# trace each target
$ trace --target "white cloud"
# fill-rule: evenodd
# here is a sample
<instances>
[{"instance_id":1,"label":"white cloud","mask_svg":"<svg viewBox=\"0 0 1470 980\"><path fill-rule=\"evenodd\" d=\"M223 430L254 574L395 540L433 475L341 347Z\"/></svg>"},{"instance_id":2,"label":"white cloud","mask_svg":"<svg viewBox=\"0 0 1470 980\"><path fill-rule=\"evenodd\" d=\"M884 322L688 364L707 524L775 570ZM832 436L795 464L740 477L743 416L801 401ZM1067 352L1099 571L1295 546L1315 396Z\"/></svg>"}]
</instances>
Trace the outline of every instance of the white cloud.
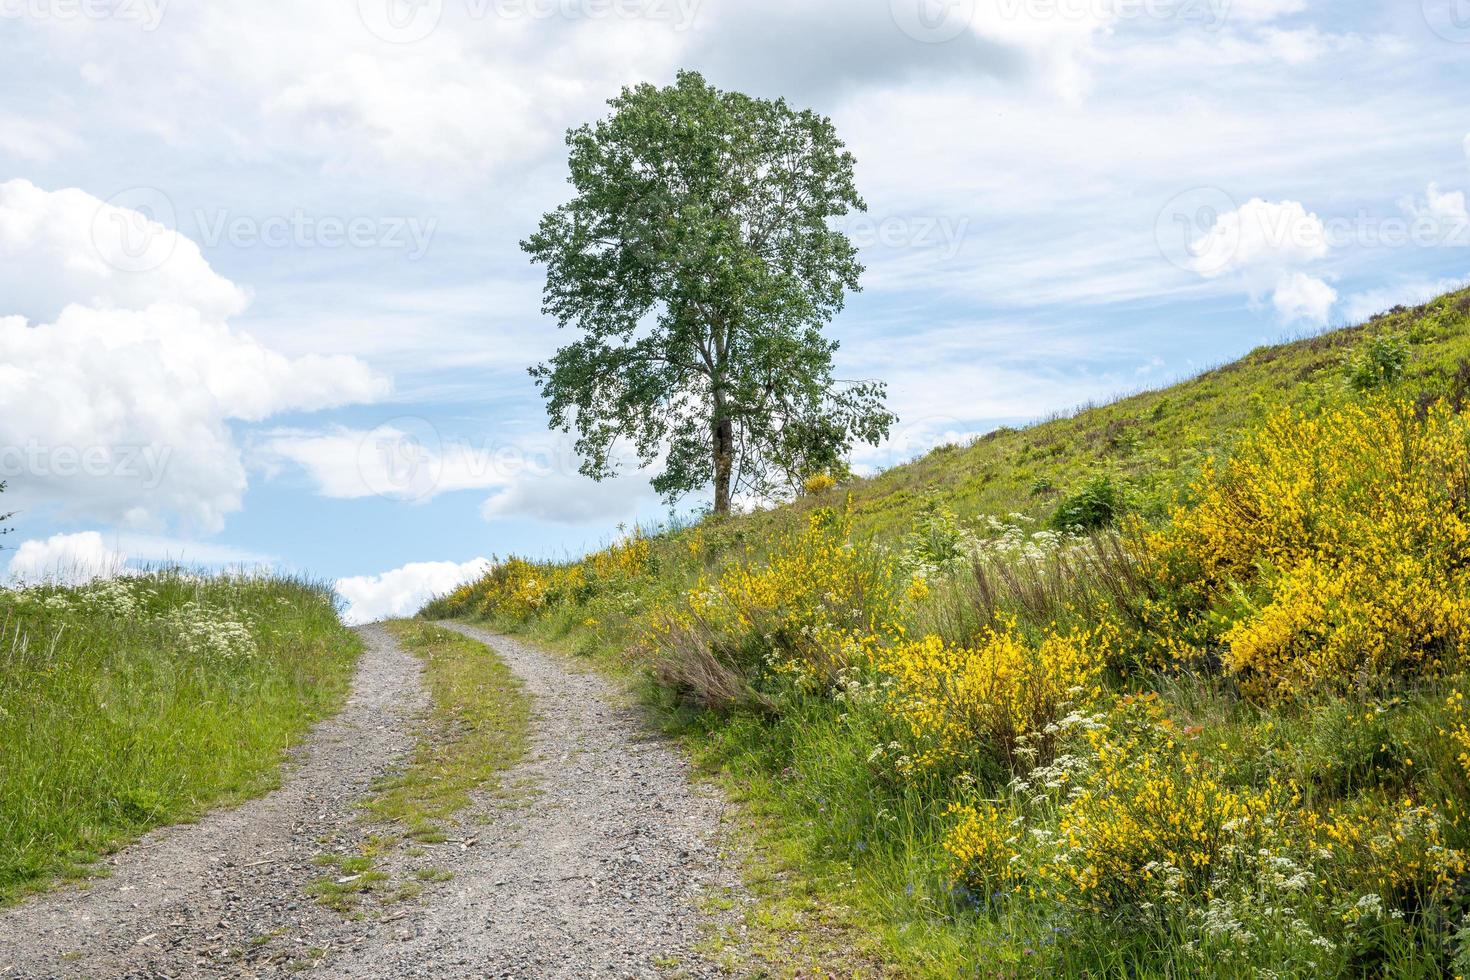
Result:
<instances>
[{"instance_id":1,"label":"white cloud","mask_svg":"<svg viewBox=\"0 0 1470 980\"><path fill-rule=\"evenodd\" d=\"M1307 0L1229 0L1228 5L1223 8L1230 20L1252 23L1264 23L1284 16L1301 12L1307 8Z\"/></svg>"},{"instance_id":2,"label":"white cloud","mask_svg":"<svg viewBox=\"0 0 1470 980\"><path fill-rule=\"evenodd\" d=\"M278 471L282 463L292 463L306 472L321 496L340 499L355 499L377 495L404 501L426 501L446 492L503 487L529 468L549 465L544 459L529 459L527 450L512 444L497 448L452 440L448 445L428 420L400 417L369 430L337 426L322 430L279 430L266 434L252 454L252 460L269 471Z\"/></svg>"},{"instance_id":3,"label":"white cloud","mask_svg":"<svg viewBox=\"0 0 1470 980\"><path fill-rule=\"evenodd\" d=\"M35 120L0 111L0 153L6 153L27 162L49 162L63 152L81 149L82 143L74 135L53 123Z\"/></svg>"},{"instance_id":4,"label":"white cloud","mask_svg":"<svg viewBox=\"0 0 1470 980\"><path fill-rule=\"evenodd\" d=\"M0 477L10 481L9 494L19 508L53 507L64 517L154 529L176 524L211 533L240 505L247 479L230 423L258 421L284 411L308 411L382 396L388 382L352 357L310 355L289 359L230 327L225 318L244 306L244 293L209 267L191 241L147 222L143 214L107 205L77 189L47 193L22 180L0 184L0 303L23 315L0 316ZM157 268L126 268L128 236L142 229L152 242L167 241L168 254ZM50 322L29 323L27 316L59 311Z\"/></svg>"},{"instance_id":5,"label":"white cloud","mask_svg":"<svg viewBox=\"0 0 1470 980\"><path fill-rule=\"evenodd\" d=\"M348 602L343 618L350 626L389 618L411 616L431 598L449 591L486 573L492 565L488 559L476 558L462 563L446 561L410 563L378 575L357 576L338 579L335 585L336 591Z\"/></svg>"},{"instance_id":6,"label":"white cloud","mask_svg":"<svg viewBox=\"0 0 1470 980\"><path fill-rule=\"evenodd\" d=\"M1298 201L1271 202L1255 198L1235 210L1218 215L1212 227L1191 245L1194 270L1209 279L1238 271L1243 272L1254 282L1260 275L1276 273L1284 268L1323 258L1330 249L1324 224L1316 214L1307 212Z\"/></svg>"},{"instance_id":7,"label":"white cloud","mask_svg":"<svg viewBox=\"0 0 1470 980\"><path fill-rule=\"evenodd\" d=\"M1282 277L1276 286L1273 296L1273 305L1281 319L1286 322L1303 321L1319 325L1325 324L1338 295L1334 288L1322 280L1301 272L1296 272Z\"/></svg>"},{"instance_id":8,"label":"white cloud","mask_svg":"<svg viewBox=\"0 0 1470 980\"><path fill-rule=\"evenodd\" d=\"M102 201L77 188L47 191L23 179L12 179L0 185L0 314L19 314L34 322L51 321L68 305L77 304L103 309L118 308L141 309L160 302L187 306L218 320L240 313L248 303L244 291L212 270L195 243L165 225L174 208L161 192L143 187L119 194L117 199L136 208Z\"/></svg>"},{"instance_id":9,"label":"white cloud","mask_svg":"<svg viewBox=\"0 0 1470 980\"><path fill-rule=\"evenodd\" d=\"M1409 199L1404 202L1405 210L1415 217L1433 221L1448 229L1470 222L1470 211L1467 211L1466 196L1463 191L1442 191L1437 182L1429 182L1426 191L1426 196L1422 204L1416 199Z\"/></svg>"},{"instance_id":10,"label":"white cloud","mask_svg":"<svg viewBox=\"0 0 1470 980\"><path fill-rule=\"evenodd\" d=\"M1470 165L1470 133L1467 133L1463 140L1462 146L1466 159L1467 165Z\"/></svg>"},{"instance_id":11,"label":"white cloud","mask_svg":"<svg viewBox=\"0 0 1470 980\"><path fill-rule=\"evenodd\" d=\"M598 483L574 472L527 473L482 503L480 513L485 520L530 519L561 524L607 524L628 522L635 518L641 505L650 503L657 498L649 486L650 472L633 469Z\"/></svg>"},{"instance_id":12,"label":"white cloud","mask_svg":"<svg viewBox=\"0 0 1470 980\"><path fill-rule=\"evenodd\" d=\"M45 539L27 540L18 546L9 561L7 572L11 579L32 583L40 582L79 583L120 574L127 560L127 555L106 546L100 533L92 531L70 534L57 534Z\"/></svg>"}]
</instances>

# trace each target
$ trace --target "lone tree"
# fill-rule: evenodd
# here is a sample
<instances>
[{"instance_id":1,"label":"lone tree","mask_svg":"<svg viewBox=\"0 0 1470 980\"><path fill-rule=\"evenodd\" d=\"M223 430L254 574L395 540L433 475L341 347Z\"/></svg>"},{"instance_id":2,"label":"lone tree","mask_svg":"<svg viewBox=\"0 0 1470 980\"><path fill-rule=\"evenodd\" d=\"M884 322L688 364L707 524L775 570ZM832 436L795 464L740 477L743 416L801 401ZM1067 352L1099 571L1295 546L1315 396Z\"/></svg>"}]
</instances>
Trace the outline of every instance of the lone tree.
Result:
<instances>
[{"instance_id":1,"label":"lone tree","mask_svg":"<svg viewBox=\"0 0 1470 980\"><path fill-rule=\"evenodd\" d=\"M853 184L853 160L827 118L776 102L718 90L687 70L668 88L639 84L610 101L611 117L567 132L573 200L546 214L522 248L547 268L542 310L582 335L532 370L555 428L577 431L582 473L599 480L616 472L615 444L625 439L645 466L664 456L664 470L652 483L668 502L713 483L715 513L726 514L736 491L766 498L816 472L840 466L855 439L877 444L896 418L883 407L885 385L877 381L841 382L832 377L832 355L839 345L821 332L863 272L852 243L827 221L865 207Z\"/></svg>"}]
</instances>

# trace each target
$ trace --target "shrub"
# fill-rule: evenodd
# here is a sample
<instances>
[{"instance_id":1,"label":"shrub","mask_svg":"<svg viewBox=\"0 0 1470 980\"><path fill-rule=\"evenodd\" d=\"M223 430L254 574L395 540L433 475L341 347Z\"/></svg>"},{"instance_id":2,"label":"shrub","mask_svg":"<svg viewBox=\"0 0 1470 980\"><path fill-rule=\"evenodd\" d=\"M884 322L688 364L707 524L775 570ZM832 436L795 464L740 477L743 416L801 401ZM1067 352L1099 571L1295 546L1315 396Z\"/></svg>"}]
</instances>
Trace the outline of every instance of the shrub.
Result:
<instances>
[{"instance_id":1,"label":"shrub","mask_svg":"<svg viewBox=\"0 0 1470 980\"><path fill-rule=\"evenodd\" d=\"M553 607L586 603L595 596L628 588L632 582L657 570L652 554L650 540L636 529L631 533L607 548L589 555L580 561L562 564L533 562L514 556L498 562L479 580L461 586L450 593L427 604L420 614L428 618L469 614L521 623Z\"/></svg>"},{"instance_id":2,"label":"shrub","mask_svg":"<svg viewBox=\"0 0 1470 980\"><path fill-rule=\"evenodd\" d=\"M988 757L1015 769L1022 760L1050 762L1053 738L1048 727L1070 709L1095 699L1110 637L1108 630L1098 629L1088 633L1050 634L1033 648L1010 628L1001 630L988 629L975 645L955 646L932 635L879 650L875 666L893 681L887 688L887 709L908 738L907 752L899 759L899 771L948 773L974 768Z\"/></svg>"},{"instance_id":3,"label":"shrub","mask_svg":"<svg viewBox=\"0 0 1470 980\"><path fill-rule=\"evenodd\" d=\"M803 490L808 495L814 496L819 495L831 489L837 485L837 481L831 474L820 472L808 476L803 483Z\"/></svg>"},{"instance_id":4,"label":"shrub","mask_svg":"<svg viewBox=\"0 0 1470 980\"><path fill-rule=\"evenodd\" d=\"M827 690L846 666L866 661L870 648L892 632L891 619L899 601L896 564L878 549L850 542L850 514L825 507L812 514L804 528L779 537L764 561L749 559L728 565L715 582L704 580L673 602L659 605L645 619L638 648L659 678L691 701L711 707L728 707L741 701L764 704L763 692L779 680L805 690Z\"/></svg>"},{"instance_id":5,"label":"shrub","mask_svg":"<svg viewBox=\"0 0 1470 980\"><path fill-rule=\"evenodd\" d=\"M1346 378L1350 387L1356 391L1365 392L1395 384L1403 378L1410 357L1409 345L1405 338L1397 332L1386 332L1366 339L1359 344L1349 356L1345 365Z\"/></svg>"},{"instance_id":6,"label":"shrub","mask_svg":"<svg viewBox=\"0 0 1470 980\"><path fill-rule=\"evenodd\" d=\"M1115 524L1126 508L1126 488L1108 475L1100 475L1089 480L1074 494L1063 499L1051 519L1052 526L1060 530L1088 531L1101 529Z\"/></svg>"},{"instance_id":7,"label":"shrub","mask_svg":"<svg viewBox=\"0 0 1470 980\"><path fill-rule=\"evenodd\" d=\"M1025 877L1025 866L1018 859L1018 849L1025 831L1022 818L1005 803L997 800L952 804L945 814L954 822L941 843L953 868L953 878L978 894L988 896L1018 888Z\"/></svg>"},{"instance_id":8,"label":"shrub","mask_svg":"<svg viewBox=\"0 0 1470 980\"><path fill-rule=\"evenodd\" d=\"M1224 644L1226 666L1241 675L1249 690L1259 694L1296 695L1318 687L1369 686L1396 675L1439 672L1470 638L1470 425L1439 403L1418 419L1409 404L1376 399L1311 415L1288 410L1272 417L1263 429L1247 438L1223 472L1207 470L1194 490L1198 501L1175 512L1172 526L1148 537L1155 572L1181 601L1204 637Z\"/></svg>"}]
</instances>

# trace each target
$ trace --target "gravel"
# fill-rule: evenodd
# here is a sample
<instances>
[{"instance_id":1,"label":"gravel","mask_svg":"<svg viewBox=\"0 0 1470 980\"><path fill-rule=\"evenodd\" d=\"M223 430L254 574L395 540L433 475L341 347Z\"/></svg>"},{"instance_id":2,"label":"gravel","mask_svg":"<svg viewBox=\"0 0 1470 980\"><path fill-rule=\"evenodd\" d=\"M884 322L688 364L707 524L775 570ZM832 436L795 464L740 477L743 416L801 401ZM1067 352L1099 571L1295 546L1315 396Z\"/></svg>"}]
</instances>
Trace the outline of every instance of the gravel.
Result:
<instances>
[{"instance_id":1,"label":"gravel","mask_svg":"<svg viewBox=\"0 0 1470 980\"><path fill-rule=\"evenodd\" d=\"M157 830L107 861L107 876L45 894L0 914L0 977L105 977L144 978L215 976L610 978L726 976L695 950L712 921L698 910L701 895L738 895L738 878L718 857L724 805L711 790L689 784L687 763L675 748L653 736L615 688L596 674L569 671L562 659L461 624L442 624L493 646L534 696L535 714L529 759L506 775L504 792L478 795L461 818L460 837L389 861L389 871L407 863L451 871L453 879L427 887L419 898L353 921L312 901L304 889L325 872L312 861L326 850L352 850L371 829L355 816L374 779L402 764L426 704L417 661L402 651L380 626L360 629L367 646L344 712L318 726L274 793L187 825Z\"/></svg>"},{"instance_id":2,"label":"gravel","mask_svg":"<svg viewBox=\"0 0 1470 980\"><path fill-rule=\"evenodd\" d=\"M618 977L715 977L727 975L695 952L708 920L698 912L699 897L730 894L739 881L720 861L717 846L724 806L715 793L689 783L687 762L673 746L651 735L615 688L596 673L568 672L564 661L516 641L448 621L442 625L490 645L523 681L536 706L529 760L509 777L531 788L519 801L480 801L466 823L487 819L470 859L448 866L456 876L411 924L411 933L384 949L362 947L328 965L329 976L553 978Z\"/></svg>"}]
</instances>

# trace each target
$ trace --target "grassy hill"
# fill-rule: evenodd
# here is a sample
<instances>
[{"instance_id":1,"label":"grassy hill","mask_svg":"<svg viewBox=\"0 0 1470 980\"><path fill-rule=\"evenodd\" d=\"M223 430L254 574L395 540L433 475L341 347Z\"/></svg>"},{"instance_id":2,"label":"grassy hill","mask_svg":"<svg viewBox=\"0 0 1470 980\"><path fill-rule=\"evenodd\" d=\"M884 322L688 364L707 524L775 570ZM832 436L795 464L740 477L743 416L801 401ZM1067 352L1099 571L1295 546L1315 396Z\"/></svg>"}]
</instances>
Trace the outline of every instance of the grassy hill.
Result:
<instances>
[{"instance_id":1,"label":"grassy hill","mask_svg":"<svg viewBox=\"0 0 1470 980\"><path fill-rule=\"evenodd\" d=\"M962 515L1022 513L1039 518L1050 517L1060 493L1074 491L1091 478L1106 473L1134 483L1142 490L1187 481L1210 456L1227 454L1238 437L1277 408L1288 405L1316 405L1336 395L1345 383L1345 364L1367 338L1401 336L1410 350L1405 386L1413 390L1448 391L1455 383L1460 361L1470 358L1470 290L1461 290L1414 309L1399 308L1363 324L1256 349L1240 359L1163 389L1145 391L1107 404L1091 406L1028 427L997 429L967 446L943 445L922 457L843 488L852 492L859 527L884 536L910 527L929 499L939 499ZM754 527L766 527L769 515L745 518ZM828 502L806 499L794 505L797 511Z\"/></svg>"},{"instance_id":2,"label":"grassy hill","mask_svg":"<svg viewBox=\"0 0 1470 980\"><path fill-rule=\"evenodd\" d=\"M1470 290L1350 328L1264 348L1194 379L1021 429L1007 429L765 512L642 534L570 564L504 560L484 578L430 604L424 615L481 618L583 655L639 679L665 722L743 805L748 876L766 900L748 919L758 970L787 975L879 975L1442 976L1470 968L1470 727L1465 653L1470 633Z\"/></svg>"}]
</instances>

